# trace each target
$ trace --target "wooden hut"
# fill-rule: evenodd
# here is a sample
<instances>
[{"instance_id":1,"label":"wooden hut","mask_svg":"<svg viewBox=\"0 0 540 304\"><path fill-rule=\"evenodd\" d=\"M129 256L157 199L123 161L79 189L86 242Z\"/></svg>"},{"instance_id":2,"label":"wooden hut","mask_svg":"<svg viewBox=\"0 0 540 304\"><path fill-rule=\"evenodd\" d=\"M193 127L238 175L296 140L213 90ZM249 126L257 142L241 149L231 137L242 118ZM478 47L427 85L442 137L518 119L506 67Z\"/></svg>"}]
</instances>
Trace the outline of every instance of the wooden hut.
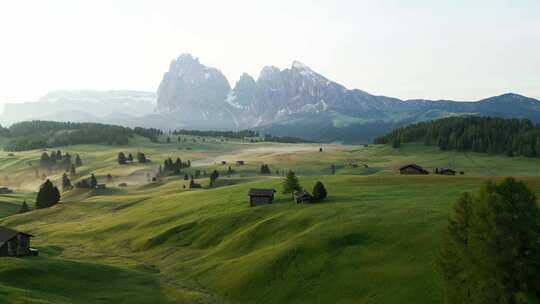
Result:
<instances>
[{"instance_id":1,"label":"wooden hut","mask_svg":"<svg viewBox=\"0 0 540 304\"><path fill-rule=\"evenodd\" d=\"M250 207L260 206L261 205L272 204L274 200L274 197L276 190L272 189L250 189L249 193L248 194L250 198Z\"/></svg>"},{"instance_id":2,"label":"wooden hut","mask_svg":"<svg viewBox=\"0 0 540 304\"><path fill-rule=\"evenodd\" d=\"M236 165L238 166L242 166L245 165L245 161L241 160L237 160L239 161L236 161Z\"/></svg>"},{"instance_id":3,"label":"wooden hut","mask_svg":"<svg viewBox=\"0 0 540 304\"><path fill-rule=\"evenodd\" d=\"M14 230L6 227L0 227L0 256L8 256L13 257L20 256L37 255L38 251L35 249L30 248L30 238L33 237L32 235Z\"/></svg>"},{"instance_id":4,"label":"wooden hut","mask_svg":"<svg viewBox=\"0 0 540 304\"><path fill-rule=\"evenodd\" d=\"M296 203L312 203L313 201L313 197L310 193L303 191L298 191L294 193L294 195Z\"/></svg>"},{"instance_id":5,"label":"wooden hut","mask_svg":"<svg viewBox=\"0 0 540 304\"><path fill-rule=\"evenodd\" d=\"M429 174L429 172L420 166L416 164L409 164L404 166L403 166L398 170L400 170L400 174L407 175L424 175Z\"/></svg>"},{"instance_id":6,"label":"wooden hut","mask_svg":"<svg viewBox=\"0 0 540 304\"><path fill-rule=\"evenodd\" d=\"M0 187L0 194L9 194L13 193L13 191L6 187Z\"/></svg>"},{"instance_id":7,"label":"wooden hut","mask_svg":"<svg viewBox=\"0 0 540 304\"><path fill-rule=\"evenodd\" d=\"M444 175L456 175L456 171L452 169L448 168L443 168L439 169L439 174Z\"/></svg>"}]
</instances>

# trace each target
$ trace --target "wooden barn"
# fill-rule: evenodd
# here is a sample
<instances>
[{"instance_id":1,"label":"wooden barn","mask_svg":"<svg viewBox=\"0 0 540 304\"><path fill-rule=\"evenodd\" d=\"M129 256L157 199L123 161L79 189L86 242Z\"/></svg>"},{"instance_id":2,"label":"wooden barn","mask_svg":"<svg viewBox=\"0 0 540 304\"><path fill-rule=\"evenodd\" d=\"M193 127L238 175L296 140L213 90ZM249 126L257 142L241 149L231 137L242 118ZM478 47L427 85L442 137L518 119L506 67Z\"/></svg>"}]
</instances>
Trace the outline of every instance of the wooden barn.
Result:
<instances>
[{"instance_id":1,"label":"wooden barn","mask_svg":"<svg viewBox=\"0 0 540 304\"><path fill-rule=\"evenodd\" d=\"M13 193L13 191L6 187L0 187L0 194L9 194Z\"/></svg>"},{"instance_id":2,"label":"wooden barn","mask_svg":"<svg viewBox=\"0 0 540 304\"><path fill-rule=\"evenodd\" d=\"M296 203L300 204L301 203L312 203L313 201L313 197L310 193L303 191L298 191L294 193L294 195Z\"/></svg>"},{"instance_id":3,"label":"wooden barn","mask_svg":"<svg viewBox=\"0 0 540 304\"><path fill-rule=\"evenodd\" d=\"M250 189L249 193L248 194L250 198L250 207L260 206L261 205L272 204L274 200L274 197L276 190L272 189Z\"/></svg>"},{"instance_id":4,"label":"wooden barn","mask_svg":"<svg viewBox=\"0 0 540 304\"><path fill-rule=\"evenodd\" d=\"M429 174L429 172L420 166L416 164L409 164L404 166L403 166L398 170L400 170L400 174L407 175L425 175Z\"/></svg>"},{"instance_id":5,"label":"wooden barn","mask_svg":"<svg viewBox=\"0 0 540 304\"><path fill-rule=\"evenodd\" d=\"M37 255L37 250L30 248L30 238L33 237L32 235L14 230L9 228L4 227L0 227L0 257L4 256L16 257L32 255Z\"/></svg>"},{"instance_id":6,"label":"wooden barn","mask_svg":"<svg viewBox=\"0 0 540 304\"><path fill-rule=\"evenodd\" d=\"M448 168L443 168L439 169L439 174L444 175L456 175L456 171L452 169Z\"/></svg>"}]
</instances>

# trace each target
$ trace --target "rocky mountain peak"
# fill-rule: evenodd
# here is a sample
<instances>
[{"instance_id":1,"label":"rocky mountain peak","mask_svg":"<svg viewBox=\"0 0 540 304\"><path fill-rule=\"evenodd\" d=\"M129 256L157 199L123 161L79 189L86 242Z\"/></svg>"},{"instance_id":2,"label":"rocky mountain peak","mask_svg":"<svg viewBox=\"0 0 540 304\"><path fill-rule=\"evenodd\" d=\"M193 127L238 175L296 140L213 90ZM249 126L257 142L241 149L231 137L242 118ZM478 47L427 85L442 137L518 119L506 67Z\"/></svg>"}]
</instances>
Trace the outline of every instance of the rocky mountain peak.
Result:
<instances>
[{"instance_id":1,"label":"rocky mountain peak","mask_svg":"<svg viewBox=\"0 0 540 304\"><path fill-rule=\"evenodd\" d=\"M274 66L265 66L260 73L258 80L258 81L273 80L278 79L281 71L280 70L280 69Z\"/></svg>"}]
</instances>

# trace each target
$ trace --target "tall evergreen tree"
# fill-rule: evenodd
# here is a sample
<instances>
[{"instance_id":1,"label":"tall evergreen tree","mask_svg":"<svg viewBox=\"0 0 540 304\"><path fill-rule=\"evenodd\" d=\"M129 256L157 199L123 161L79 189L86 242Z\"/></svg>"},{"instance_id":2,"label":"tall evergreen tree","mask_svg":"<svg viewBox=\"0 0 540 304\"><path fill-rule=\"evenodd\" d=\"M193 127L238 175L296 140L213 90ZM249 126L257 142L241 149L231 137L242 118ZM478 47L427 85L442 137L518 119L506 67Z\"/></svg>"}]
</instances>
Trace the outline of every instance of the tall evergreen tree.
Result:
<instances>
[{"instance_id":1,"label":"tall evergreen tree","mask_svg":"<svg viewBox=\"0 0 540 304\"><path fill-rule=\"evenodd\" d=\"M508 178L499 184L489 182L474 196L464 194L456 205L453 218L450 220L442 242L437 259L437 264L443 278L447 303L487 303L502 304L535 303L540 300L540 242L540 231L539 218L540 214L535 195L524 183Z\"/></svg>"},{"instance_id":2,"label":"tall evergreen tree","mask_svg":"<svg viewBox=\"0 0 540 304\"><path fill-rule=\"evenodd\" d=\"M210 178L210 185L211 187L215 185L215 183L219 177L219 172L216 170L215 170L211 173Z\"/></svg>"},{"instance_id":3,"label":"tall evergreen tree","mask_svg":"<svg viewBox=\"0 0 540 304\"><path fill-rule=\"evenodd\" d=\"M57 187L53 185L53 184L48 178L40 187L36 199L36 209L48 208L56 204L60 201L60 193Z\"/></svg>"},{"instance_id":4,"label":"tall evergreen tree","mask_svg":"<svg viewBox=\"0 0 540 304\"><path fill-rule=\"evenodd\" d=\"M142 152L138 152L137 155L137 159L139 163L146 163L147 161L145 154Z\"/></svg>"},{"instance_id":5,"label":"tall evergreen tree","mask_svg":"<svg viewBox=\"0 0 540 304\"><path fill-rule=\"evenodd\" d=\"M314 200L317 201L324 200L327 196L327 192L325 187L322 182L318 181L317 181L314 187L312 192Z\"/></svg>"},{"instance_id":6,"label":"tall evergreen tree","mask_svg":"<svg viewBox=\"0 0 540 304\"><path fill-rule=\"evenodd\" d=\"M119 152L118 155L117 160L120 165L123 165L127 163L126 157L124 153L125 152Z\"/></svg>"},{"instance_id":7,"label":"tall evergreen tree","mask_svg":"<svg viewBox=\"0 0 540 304\"><path fill-rule=\"evenodd\" d=\"M294 193L295 191L299 191L303 190L296 175L293 171L289 171L286 176L284 180L282 185L283 187L283 193L286 194L291 194L294 198Z\"/></svg>"},{"instance_id":8,"label":"tall evergreen tree","mask_svg":"<svg viewBox=\"0 0 540 304\"><path fill-rule=\"evenodd\" d=\"M69 190L73 187L72 186L71 182L66 173L64 173L62 177L62 188L64 192Z\"/></svg>"},{"instance_id":9,"label":"tall evergreen tree","mask_svg":"<svg viewBox=\"0 0 540 304\"><path fill-rule=\"evenodd\" d=\"M19 213L25 213L30 211L28 206L26 202L26 200L24 200L19 211Z\"/></svg>"},{"instance_id":10,"label":"tall evergreen tree","mask_svg":"<svg viewBox=\"0 0 540 304\"><path fill-rule=\"evenodd\" d=\"M89 184L90 188L94 189L96 188L98 183L96 178L94 174L92 173L91 175Z\"/></svg>"},{"instance_id":11,"label":"tall evergreen tree","mask_svg":"<svg viewBox=\"0 0 540 304\"><path fill-rule=\"evenodd\" d=\"M75 159L75 163L76 167L81 167L83 164L82 160L79 154L76 154Z\"/></svg>"}]
</instances>

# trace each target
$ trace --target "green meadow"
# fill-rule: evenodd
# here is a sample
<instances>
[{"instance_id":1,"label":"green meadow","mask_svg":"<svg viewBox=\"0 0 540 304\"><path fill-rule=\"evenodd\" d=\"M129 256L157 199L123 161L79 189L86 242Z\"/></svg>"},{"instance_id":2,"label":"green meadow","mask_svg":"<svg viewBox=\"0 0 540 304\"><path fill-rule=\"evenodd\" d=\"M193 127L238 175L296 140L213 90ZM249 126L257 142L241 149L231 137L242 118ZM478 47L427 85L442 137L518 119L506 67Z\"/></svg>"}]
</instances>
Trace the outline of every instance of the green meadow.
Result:
<instances>
[{"instance_id":1,"label":"green meadow","mask_svg":"<svg viewBox=\"0 0 540 304\"><path fill-rule=\"evenodd\" d=\"M359 146L323 145L323 151L315 144L250 143L245 141L187 137L187 141L152 143L137 136L125 147L91 145L60 147L61 152L78 153L83 161L74 181L94 173L108 189L90 190L73 190L63 193L61 203L51 208L16 214L21 202L26 199L31 207L43 174L59 185L63 170L45 171L38 166L41 151L17 152L12 156L0 151L0 182L16 191L11 195L0 195L0 224L33 234L32 246L40 250L40 257L0 258L0 302L11 303L384 303L440 303L442 299L440 280L434 266L434 258L441 235L453 205L462 192L475 190L487 180L513 176L525 181L540 195L540 163L539 159L456 152L444 152L432 147L408 145L398 149L380 145ZM153 174L167 157L189 159L194 166L184 172L219 170L218 186L208 189L208 178L198 180L205 188L195 190L183 189L189 183L181 176L167 177L156 183L148 183L146 174ZM330 196L323 202L307 205L293 203L289 194L281 193L282 173L294 169L304 189L311 190L316 181L323 181ZM451 167L465 174L454 176L399 176L398 167L408 163L416 163L430 170L436 167ZM247 193L250 188L274 188L278 190L275 204L250 209ZM144 152L151 162L143 164L117 165L116 156L120 152ZM273 176L261 176L258 172L261 164L269 164ZM245 160L246 166L235 166L236 160ZM337 167L335 175L331 174L330 165ZM230 165L234 171L229 177L226 173Z\"/></svg>"}]
</instances>

